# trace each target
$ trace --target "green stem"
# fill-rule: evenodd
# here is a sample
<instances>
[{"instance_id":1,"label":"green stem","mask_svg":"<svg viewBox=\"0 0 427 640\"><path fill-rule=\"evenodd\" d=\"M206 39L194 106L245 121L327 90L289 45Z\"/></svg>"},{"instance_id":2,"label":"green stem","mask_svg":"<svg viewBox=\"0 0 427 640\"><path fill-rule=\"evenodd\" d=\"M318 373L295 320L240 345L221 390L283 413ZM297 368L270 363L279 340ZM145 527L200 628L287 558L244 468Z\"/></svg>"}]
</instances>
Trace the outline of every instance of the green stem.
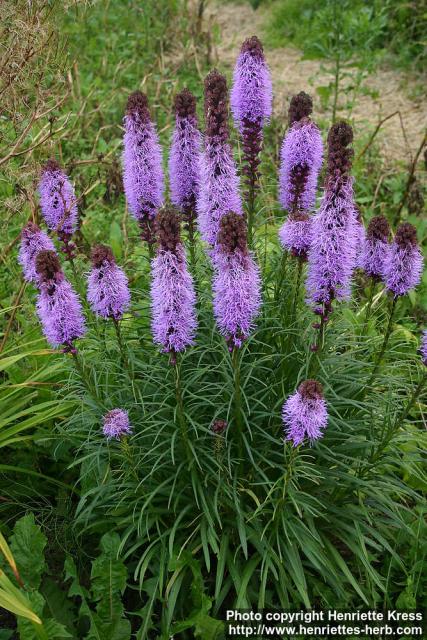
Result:
<instances>
[{"instance_id":1,"label":"green stem","mask_svg":"<svg viewBox=\"0 0 427 640\"><path fill-rule=\"evenodd\" d=\"M129 466L126 470L126 474L130 468L130 470L133 476L138 483L139 479L136 471L136 467L131 448L128 443L128 439L126 436L121 439L120 445L123 453L127 461Z\"/></svg>"},{"instance_id":2,"label":"green stem","mask_svg":"<svg viewBox=\"0 0 427 640\"><path fill-rule=\"evenodd\" d=\"M287 251L283 251L281 261L279 269L279 276L277 284L275 291L275 301L277 302L280 297L283 284L285 279L288 256L289 255Z\"/></svg>"},{"instance_id":3,"label":"green stem","mask_svg":"<svg viewBox=\"0 0 427 640\"><path fill-rule=\"evenodd\" d=\"M423 375L403 411L402 414L396 422L397 423L403 423L420 394L427 380L427 369Z\"/></svg>"},{"instance_id":4,"label":"green stem","mask_svg":"<svg viewBox=\"0 0 427 640\"><path fill-rule=\"evenodd\" d=\"M368 326L368 322L370 318L370 315L373 301L373 297L376 285L376 280L372 277L369 291L368 298L367 306L364 320L361 331L360 338L364 336Z\"/></svg>"},{"instance_id":5,"label":"green stem","mask_svg":"<svg viewBox=\"0 0 427 640\"><path fill-rule=\"evenodd\" d=\"M186 452L188 462L190 467L192 458L188 440L188 431L187 422L185 416L183 398L181 375L181 365L178 352L173 356L177 359L174 366L175 378L175 391L178 419L182 438Z\"/></svg>"},{"instance_id":6,"label":"green stem","mask_svg":"<svg viewBox=\"0 0 427 640\"><path fill-rule=\"evenodd\" d=\"M99 402L99 397L94 386L92 384L87 377L85 370L80 358L76 352L71 352L74 362L77 371L86 389L91 396Z\"/></svg>"},{"instance_id":7,"label":"green stem","mask_svg":"<svg viewBox=\"0 0 427 640\"><path fill-rule=\"evenodd\" d=\"M394 315L398 298L394 297L392 303L388 321L381 349L375 363L375 365L368 383L365 387L370 387L373 383L376 377L379 368L388 345L389 339L391 334Z\"/></svg>"},{"instance_id":8,"label":"green stem","mask_svg":"<svg viewBox=\"0 0 427 640\"><path fill-rule=\"evenodd\" d=\"M255 187L252 183L249 185L248 196L248 244L251 249L252 247L254 236L254 232L253 227L254 223L255 203Z\"/></svg>"},{"instance_id":9,"label":"green stem","mask_svg":"<svg viewBox=\"0 0 427 640\"><path fill-rule=\"evenodd\" d=\"M232 362L234 385L234 393L233 397L234 403L234 417L237 429L238 439L239 455L242 462L243 458L243 424L241 404L240 366L240 355L238 347L234 347L232 353Z\"/></svg>"},{"instance_id":10,"label":"green stem","mask_svg":"<svg viewBox=\"0 0 427 640\"><path fill-rule=\"evenodd\" d=\"M122 338L121 330L119 321L115 318L113 318L113 322L115 329L118 344L121 356L121 358L122 364L124 368L128 369L128 362Z\"/></svg>"},{"instance_id":11,"label":"green stem","mask_svg":"<svg viewBox=\"0 0 427 640\"><path fill-rule=\"evenodd\" d=\"M298 258L298 265L296 279L294 295L291 311L291 322L295 321L296 316L298 301L301 282L302 276L303 265L303 261Z\"/></svg>"}]
</instances>

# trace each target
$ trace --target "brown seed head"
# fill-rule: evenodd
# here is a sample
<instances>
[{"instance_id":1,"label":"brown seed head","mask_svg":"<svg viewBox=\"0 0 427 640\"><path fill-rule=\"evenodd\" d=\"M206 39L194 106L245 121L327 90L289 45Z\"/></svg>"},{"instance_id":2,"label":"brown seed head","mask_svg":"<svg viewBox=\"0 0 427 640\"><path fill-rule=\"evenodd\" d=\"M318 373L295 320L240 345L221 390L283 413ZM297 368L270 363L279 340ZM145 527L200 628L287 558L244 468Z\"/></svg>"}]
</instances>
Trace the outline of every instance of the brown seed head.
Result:
<instances>
[{"instance_id":1,"label":"brown seed head","mask_svg":"<svg viewBox=\"0 0 427 640\"><path fill-rule=\"evenodd\" d=\"M204 83L204 89L205 99L204 103L206 127L206 135L211 138L214 137L226 142L229 136L228 117L228 96L226 79L214 68L206 77Z\"/></svg>"},{"instance_id":2,"label":"brown seed head","mask_svg":"<svg viewBox=\"0 0 427 640\"><path fill-rule=\"evenodd\" d=\"M404 223L398 226L395 237L395 242L400 248L405 249L417 246L417 235L416 228L412 224L408 223Z\"/></svg>"},{"instance_id":3,"label":"brown seed head","mask_svg":"<svg viewBox=\"0 0 427 640\"><path fill-rule=\"evenodd\" d=\"M35 264L37 273L38 273L42 282L45 282L56 279L57 275L62 273L61 266L57 255L54 251L46 250L41 250L37 255Z\"/></svg>"},{"instance_id":4,"label":"brown seed head","mask_svg":"<svg viewBox=\"0 0 427 640\"><path fill-rule=\"evenodd\" d=\"M247 228L243 216L230 212L222 217L220 221L220 226L217 238L217 243L224 252L229 254L238 249L245 254L247 251Z\"/></svg>"},{"instance_id":5,"label":"brown seed head","mask_svg":"<svg viewBox=\"0 0 427 640\"><path fill-rule=\"evenodd\" d=\"M91 260L93 267L98 268L102 266L104 262L111 264L115 263L114 255L110 247L102 244L93 246L91 253Z\"/></svg>"},{"instance_id":6,"label":"brown seed head","mask_svg":"<svg viewBox=\"0 0 427 640\"><path fill-rule=\"evenodd\" d=\"M292 97L290 104L288 115L289 123L290 127L294 122L299 121L304 118L309 117L313 110L313 103L312 99L309 95L302 91L298 94Z\"/></svg>"},{"instance_id":7,"label":"brown seed head","mask_svg":"<svg viewBox=\"0 0 427 640\"><path fill-rule=\"evenodd\" d=\"M323 389L322 385L318 381L311 379L304 381L299 387L298 390L303 399L307 399L312 400L323 398Z\"/></svg>"},{"instance_id":8,"label":"brown seed head","mask_svg":"<svg viewBox=\"0 0 427 640\"><path fill-rule=\"evenodd\" d=\"M143 123L147 123L150 119L150 114L148 106L148 101L147 96L140 91L136 91L129 95L127 102L127 115L139 119Z\"/></svg>"},{"instance_id":9,"label":"brown seed head","mask_svg":"<svg viewBox=\"0 0 427 640\"><path fill-rule=\"evenodd\" d=\"M186 88L179 93L175 96L174 103L174 111L176 115L183 118L194 117L196 116L196 99L194 95Z\"/></svg>"},{"instance_id":10,"label":"brown seed head","mask_svg":"<svg viewBox=\"0 0 427 640\"><path fill-rule=\"evenodd\" d=\"M367 237L377 241L388 242L390 234L390 227L387 219L383 215L373 216L368 226L367 233Z\"/></svg>"},{"instance_id":11,"label":"brown seed head","mask_svg":"<svg viewBox=\"0 0 427 640\"><path fill-rule=\"evenodd\" d=\"M241 48L241 53L249 52L252 56L260 59L264 59L264 55L263 46L261 42L258 37L254 35L243 42Z\"/></svg>"},{"instance_id":12,"label":"brown seed head","mask_svg":"<svg viewBox=\"0 0 427 640\"><path fill-rule=\"evenodd\" d=\"M176 212L173 208L167 207L157 213L155 220L157 238L161 249L175 253L177 245L181 243L180 236L180 223L179 218Z\"/></svg>"}]
</instances>

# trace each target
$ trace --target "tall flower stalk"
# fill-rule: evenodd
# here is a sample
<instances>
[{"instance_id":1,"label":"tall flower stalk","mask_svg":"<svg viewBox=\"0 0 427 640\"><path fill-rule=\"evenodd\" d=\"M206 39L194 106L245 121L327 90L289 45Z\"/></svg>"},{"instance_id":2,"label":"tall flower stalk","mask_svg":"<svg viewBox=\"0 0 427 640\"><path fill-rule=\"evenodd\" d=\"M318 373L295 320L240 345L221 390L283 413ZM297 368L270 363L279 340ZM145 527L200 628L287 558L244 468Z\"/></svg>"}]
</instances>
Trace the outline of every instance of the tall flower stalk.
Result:
<instances>
[{"instance_id":1,"label":"tall flower stalk","mask_svg":"<svg viewBox=\"0 0 427 640\"><path fill-rule=\"evenodd\" d=\"M40 205L42 214L48 228L56 233L61 243L61 248L68 260L72 261L75 256L75 245L71 240L73 233L78 229L78 216L77 201L74 188L68 177L60 166L57 161L51 159L43 166L40 179L39 186Z\"/></svg>"},{"instance_id":2,"label":"tall flower stalk","mask_svg":"<svg viewBox=\"0 0 427 640\"><path fill-rule=\"evenodd\" d=\"M252 36L243 42L234 70L233 83L231 94L231 107L235 123L241 134L243 146L243 171L247 188L246 196L248 215L248 238L249 246L252 246L256 194L258 189L260 156L263 139L263 128L270 118L272 111L272 85L270 72L265 60L263 47L260 41L256 36Z\"/></svg>"},{"instance_id":3,"label":"tall flower stalk","mask_svg":"<svg viewBox=\"0 0 427 640\"><path fill-rule=\"evenodd\" d=\"M353 272L356 266L356 256L358 237L356 214L353 197L352 179L350 175L353 151L349 146L354 138L351 127L342 121L331 127L328 137L328 168L324 195L319 210L313 218L312 241L308 256L307 299L321 319L317 327L320 331L317 348L323 339L324 325L329 318L334 300L349 300L351 293L351 283Z\"/></svg>"},{"instance_id":4,"label":"tall flower stalk","mask_svg":"<svg viewBox=\"0 0 427 640\"><path fill-rule=\"evenodd\" d=\"M162 154L155 126L151 119L146 95L137 90L128 97L127 110L124 120L124 139L123 164L124 170L123 181L126 198L129 209L140 227L142 239L147 242L151 253L155 238L154 219L163 201L164 182L162 164Z\"/></svg>"},{"instance_id":5,"label":"tall flower stalk","mask_svg":"<svg viewBox=\"0 0 427 640\"><path fill-rule=\"evenodd\" d=\"M228 109L228 96L226 79L217 70L213 70L207 76L204 83L205 95L205 144L202 156L200 175L200 190L197 204L198 216L198 224L203 240L215 247L221 218L231 211L239 215L243 214L237 172L229 140Z\"/></svg>"},{"instance_id":6,"label":"tall flower stalk","mask_svg":"<svg viewBox=\"0 0 427 640\"><path fill-rule=\"evenodd\" d=\"M185 89L175 97L174 105L175 115L175 126L172 138L169 161L169 168L171 201L181 213L188 231L192 265L195 261L195 237L196 207L200 178L201 144L201 136L198 126L196 110L196 99L188 89Z\"/></svg>"}]
</instances>

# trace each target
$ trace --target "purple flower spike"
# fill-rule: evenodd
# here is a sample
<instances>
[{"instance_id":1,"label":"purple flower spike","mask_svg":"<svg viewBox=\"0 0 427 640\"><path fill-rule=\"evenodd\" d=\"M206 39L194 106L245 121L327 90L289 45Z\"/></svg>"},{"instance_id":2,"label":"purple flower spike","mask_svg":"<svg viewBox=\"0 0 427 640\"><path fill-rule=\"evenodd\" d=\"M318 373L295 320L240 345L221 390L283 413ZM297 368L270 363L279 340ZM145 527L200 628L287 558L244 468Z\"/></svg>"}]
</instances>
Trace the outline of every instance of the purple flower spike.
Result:
<instances>
[{"instance_id":1,"label":"purple flower spike","mask_svg":"<svg viewBox=\"0 0 427 640\"><path fill-rule=\"evenodd\" d=\"M427 366L427 330L424 330L422 336L420 350L422 361L425 366Z\"/></svg>"},{"instance_id":2,"label":"purple flower spike","mask_svg":"<svg viewBox=\"0 0 427 640\"><path fill-rule=\"evenodd\" d=\"M395 297L404 295L417 286L421 279L423 264L423 258L418 246L416 230L414 226L409 223L403 223L398 228L394 240L391 245L385 266L385 280L386 288L393 293Z\"/></svg>"},{"instance_id":3,"label":"purple flower spike","mask_svg":"<svg viewBox=\"0 0 427 640\"><path fill-rule=\"evenodd\" d=\"M356 205L354 208L355 223L356 243L355 252L356 250L356 265L358 268L362 268L362 253L364 249L365 240L366 236L366 232L361 213L358 207Z\"/></svg>"},{"instance_id":4,"label":"purple flower spike","mask_svg":"<svg viewBox=\"0 0 427 640\"><path fill-rule=\"evenodd\" d=\"M112 318L116 320L121 319L125 311L129 308L130 302L130 294L127 277L121 268L117 266L112 252L109 247L102 245L98 245L93 248L91 257L92 263L92 269L88 277L88 289L87 298L94 313L104 318Z\"/></svg>"},{"instance_id":5,"label":"purple flower spike","mask_svg":"<svg viewBox=\"0 0 427 640\"><path fill-rule=\"evenodd\" d=\"M385 271L385 266L390 248L389 242L390 230L389 224L387 220L384 216L380 215L372 218L369 224L364 242L362 248L360 260L360 265L367 275L375 280L379 280L383 279Z\"/></svg>"},{"instance_id":6,"label":"purple flower spike","mask_svg":"<svg viewBox=\"0 0 427 640\"><path fill-rule=\"evenodd\" d=\"M158 245L157 254L152 261L152 282L151 286L152 328L154 342L161 346L163 352L170 352L173 356L176 352L181 352L194 343L197 321L195 311L195 304L196 300L192 278L187 268L185 251L180 239L178 215L172 210L166 209L158 213L156 221Z\"/></svg>"},{"instance_id":7,"label":"purple flower spike","mask_svg":"<svg viewBox=\"0 0 427 640\"><path fill-rule=\"evenodd\" d=\"M132 433L132 429L129 422L128 412L122 409L117 409L110 410L103 418L103 435L109 440L113 438L120 440L122 436L126 436Z\"/></svg>"},{"instance_id":8,"label":"purple flower spike","mask_svg":"<svg viewBox=\"0 0 427 640\"><path fill-rule=\"evenodd\" d=\"M226 338L230 349L241 347L244 340L248 337L254 326L254 320L260 310L261 302L261 286L259 269L247 247L247 234L246 223L242 217L234 213L228 213L221 220L217 249L214 256L214 262L215 272L213 284L214 302L214 313L220 333Z\"/></svg>"},{"instance_id":9,"label":"purple flower spike","mask_svg":"<svg viewBox=\"0 0 427 640\"><path fill-rule=\"evenodd\" d=\"M66 351L72 351L74 341L85 334L86 329L81 305L77 295L70 284L65 278L60 266L59 259L54 251L44 250L39 252L36 258L36 270L38 275L40 291L37 300L37 312L41 322L44 334L51 346L55 347L63 345Z\"/></svg>"},{"instance_id":10,"label":"purple flower spike","mask_svg":"<svg viewBox=\"0 0 427 640\"><path fill-rule=\"evenodd\" d=\"M283 422L285 427L286 439L291 441L295 447L301 444L306 438L312 443L323 436L323 431L327 425L328 419L327 407L323 395L323 389L321 384L314 380L307 380L299 386L297 391L288 398L283 407L282 414Z\"/></svg>"},{"instance_id":11,"label":"purple flower spike","mask_svg":"<svg viewBox=\"0 0 427 640\"><path fill-rule=\"evenodd\" d=\"M19 263L22 267L25 280L28 282L38 283L38 275L36 271L35 261L37 256L40 251L47 250L55 252L55 247L52 241L46 233L39 228L36 224L29 222L23 229L21 233L21 243L18 258Z\"/></svg>"},{"instance_id":12,"label":"purple flower spike","mask_svg":"<svg viewBox=\"0 0 427 640\"><path fill-rule=\"evenodd\" d=\"M306 259L312 240L312 218L308 214L303 212L289 217L282 226L279 232L279 237L282 247L286 250L290 251L293 256Z\"/></svg>"},{"instance_id":13,"label":"purple flower spike","mask_svg":"<svg viewBox=\"0 0 427 640\"><path fill-rule=\"evenodd\" d=\"M68 177L55 160L51 159L46 164L42 170L39 186L40 204L43 217L49 229L55 231L63 244L62 248L64 252L70 259L74 257L75 245L69 240L78 227L78 218L77 201L73 187Z\"/></svg>"},{"instance_id":14,"label":"purple flower spike","mask_svg":"<svg viewBox=\"0 0 427 640\"><path fill-rule=\"evenodd\" d=\"M151 119L146 95L137 91L130 95L127 104L127 113L124 119L125 130L123 159L124 171L123 181L127 203L130 211L140 226L142 239L150 243L155 242L154 231L154 217L162 204L164 187L161 149L155 127Z\"/></svg>"},{"instance_id":15,"label":"purple flower spike","mask_svg":"<svg viewBox=\"0 0 427 640\"><path fill-rule=\"evenodd\" d=\"M234 70L233 81L233 87L231 93L231 107L236 126L243 135L247 123L256 123L262 128L270 119L272 111L272 84L270 72L265 60L262 43L255 35L243 42Z\"/></svg>"},{"instance_id":16,"label":"purple flower spike","mask_svg":"<svg viewBox=\"0 0 427 640\"><path fill-rule=\"evenodd\" d=\"M315 202L318 177L323 158L323 145L320 131L315 123L309 117L312 111L312 99L306 94L302 92L292 98L289 113L290 127L284 139L281 150L280 187L279 199L283 208L291 214L301 210L308 211L314 206Z\"/></svg>"},{"instance_id":17,"label":"purple flower spike","mask_svg":"<svg viewBox=\"0 0 427 640\"><path fill-rule=\"evenodd\" d=\"M313 217L312 228L312 242L308 256L309 266L307 282L308 301L316 307L320 304L329 305L333 299L341 300L349 298L351 293L351 280L356 264L357 243L361 233L358 229L353 196L352 180L348 173L351 167L352 149L346 147L354 139L351 127L345 123L337 123L331 127L328 138L329 151L328 158L328 173L326 181L326 189L318 213Z\"/></svg>"},{"instance_id":18,"label":"purple flower spike","mask_svg":"<svg viewBox=\"0 0 427 640\"><path fill-rule=\"evenodd\" d=\"M169 159L169 167L171 198L172 203L181 211L185 220L192 232L196 211L196 204L200 178L199 174L201 157L201 135L198 129L198 124L196 112L196 99L187 88L176 96L174 105L176 119Z\"/></svg>"},{"instance_id":19,"label":"purple flower spike","mask_svg":"<svg viewBox=\"0 0 427 640\"><path fill-rule=\"evenodd\" d=\"M206 121L205 150L202 156L200 174L200 191L197 205L198 213L198 224L203 239L213 246L215 245L221 217L231 210L242 216L242 207L239 190L239 183L236 167L229 142L227 91L226 79L214 69L208 75L205 80L205 117Z\"/></svg>"}]
</instances>

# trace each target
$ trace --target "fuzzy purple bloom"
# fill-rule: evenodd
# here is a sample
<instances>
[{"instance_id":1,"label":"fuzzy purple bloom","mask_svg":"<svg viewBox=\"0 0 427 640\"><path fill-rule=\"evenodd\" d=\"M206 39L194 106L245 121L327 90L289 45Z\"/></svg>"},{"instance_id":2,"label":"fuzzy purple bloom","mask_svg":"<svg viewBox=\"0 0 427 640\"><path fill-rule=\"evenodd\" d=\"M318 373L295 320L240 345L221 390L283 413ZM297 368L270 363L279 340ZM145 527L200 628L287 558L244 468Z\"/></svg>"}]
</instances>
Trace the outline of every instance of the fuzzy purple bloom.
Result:
<instances>
[{"instance_id":1,"label":"fuzzy purple bloom","mask_svg":"<svg viewBox=\"0 0 427 640\"><path fill-rule=\"evenodd\" d=\"M302 91L301 93L293 97L289 111L290 127L283 141L281 152L280 182L279 199L283 208L291 213L302 210L309 211L315 204L317 181L323 158L323 145L320 131L315 123L311 121L309 116L312 110L312 102L310 97Z\"/></svg>"},{"instance_id":2,"label":"fuzzy purple bloom","mask_svg":"<svg viewBox=\"0 0 427 640\"><path fill-rule=\"evenodd\" d=\"M205 149L201 159L200 174L200 190L197 204L199 229L204 240L213 246L215 245L219 228L220 219L231 210L242 216L242 208L237 171L229 140L227 93L226 79L214 69L208 75L205 80L205 112L206 124Z\"/></svg>"},{"instance_id":3,"label":"fuzzy purple bloom","mask_svg":"<svg viewBox=\"0 0 427 640\"><path fill-rule=\"evenodd\" d=\"M425 366L427 366L427 330L424 330L422 336L420 350L422 361Z\"/></svg>"},{"instance_id":4,"label":"fuzzy purple bloom","mask_svg":"<svg viewBox=\"0 0 427 640\"><path fill-rule=\"evenodd\" d=\"M74 341L84 335L86 330L81 304L77 295L70 284L66 279L61 269L57 255L53 251L43 250L38 253L36 260L36 270L38 275L40 291L37 300L37 312L42 325L44 335L52 347L63 345L66 351L72 350Z\"/></svg>"},{"instance_id":5,"label":"fuzzy purple bloom","mask_svg":"<svg viewBox=\"0 0 427 640\"><path fill-rule=\"evenodd\" d=\"M390 232L390 228L387 220L384 216L380 215L372 218L368 226L367 232L362 247L360 261L360 266L369 277L379 280L384 278L385 268L390 248L389 240Z\"/></svg>"},{"instance_id":6,"label":"fuzzy purple bloom","mask_svg":"<svg viewBox=\"0 0 427 640\"><path fill-rule=\"evenodd\" d=\"M415 227L409 223L403 223L398 228L385 263L384 276L386 287L396 297L404 295L417 286L421 279L423 264L423 258L417 243L417 236Z\"/></svg>"},{"instance_id":7,"label":"fuzzy purple bloom","mask_svg":"<svg viewBox=\"0 0 427 640\"><path fill-rule=\"evenodd\" d=\"M254 326L254 321L260 309L261 303L261 283L259 269L247 247L247 233L245 221L242 217L234 213L229 213L221 219L217 250L214 256L214 262L215 272L213 281L214 307L214 314L220 333L225 337L230 349L241 347L244 340L248 338Z\"/></svg>"},{"instance_id":8,"label":"fuzzy purple bloom","mask_svg":"<svg viewBox=\"0 0 427 640\"><path fill-rule=\"evenodd\" d=\"M36 224L30 222L22 229L21 236L21 243L18 258L19 263L22 267L25 280L28 282L38 283L38 275L36 271L36 266L35 262L37 256L40 251L47 250L55 252L55 247L52 241L46 233L39 228Z\"/></svg>"},{"instance_id":9,"label":"fuzzy purple bloom","mask_svg":"<svg viewBox=\"0 0 427 640\"><path fill-rule=\"evenodd\" d=\"M49 160L43 168L39 185L40 203L42 214L49 229L54 230L60 237L62 233L67 236L71 236L76 230L78 226L78 218L77 201L73 187L69 179L58 163L54 160Z\"/></svg>"},{"instance_id":10,"label":"fuzzy purple bloom","mask_svg":"<svg viewBox=\"0 0 427 640\"><path fill-rule=\"evenodd\" d=\"M103 433L108 440L113 438L120 440L121 437L126 436L132 433L132 429L129 420L128 412L122 409L117 409L110 410L103 418Z\"/></svg>"},{"instance_id":11,"label":"fuzzy purple bloom","mask_svg":"<svg viewBox=\"0 0 427 640\"><path fill-rule=\"evenodd\" d=\"M156 222L158 243L157 255L152 261L151 303L152 311L152 329L154 342L161 346L163 352L168 352L172 354L183 351L194 342L197 323L195 308L196 300L192 278L187 267L185 251L180 239L178 217L173 210L167 209L158 213Z\"/></svg>"},{"instance_id":12,"label":"fuzzy purple bloom","mask_svg":"<svg viewBox=\"0 0 427 640\"><path fill-rule=\"evenodd\" d=\"M196 204L200 178L199 174L201 157L201 136L198 126L196 111L196 99L187 88L175 97L175 113L176 117L170 152L169 163L170 188L171 192L171 201L183 214L188 224L192 224L195 213Z\"/></svg>"},{"instance_id":13,"label":"fuzzy purple bloom","mask_svg":"<svg viewBox=\"0 0 427 640\"><path fill-rule=\"evenodd\" d=\"M284 404L282 412L282 416L285 429L286 439L291 441L295 447L299 445L307 438L311 443L315 440L321 438L328 421L328 415L326 403L324 399L322 385L318 382L314 380L307 380L301 384L296 392L290 396Z\"/></svg>"},{"instance_id":14,"label":"fuzzy purple bloom","mask_svg":"<svg viewBox=\"0 0 427 640\"><path fill-rule=\"evenodd\" d=\"M351 166L352 150L347 148L353 137L351 127L344 123L337 123L331 127L328 138L329 147L328 162L328 173L325 192L319 210L312 219L312 242L309 253L309 265L307 281L308 301L314 305L323 304L329 306L333 299L341 300L349 298L351 293L351 279L356 266L357 248L360 235L357 225L357 214L354 204L352 180L348 173Z\"/></svg>"},{"instance_id":15,"label":"fuzzy purple bloom","mask_svg":"<svg viewBox=\"0 0 427 640\"><path fill-rule=\"evenodd\" d=\"M312 240L312 218L306 213L301 213L293 216L289 216L279 231L279 237L282 247L286 250L290 251L294 257L298 257L305 258L310 248Z\"/></svg>"},{"instance_id":16,"label":"fuzzy purple bloom","mask_svg":"<svg viewBox=\"0 0 427 640\"><path fill-rule=\"evenodd\" d=\"M154 218L163 201L164 182L162 164L162 154L156 130L149 113L147 97L138 91L129 96L124 124L125 129L123 159L124 172L123 179L125 193L128 206L131 213L137 221L141 229L143 239L151 243L154 242Z\"/></svg>"},{"instance_id":17,"label":"fuzzy purple bloom","mask_svg":"<svg viewBox=\"0 0 427 640\"><path fill-rule=\"evenodd\" d=\"M98 245L93 248L91 257L92 261L92 269L88 277L88 286L87 299L94 313L104 318L112 318L118 321L130 306L130 293L128 283L128 279L124 272L115 262L114 257L110 248L103 245Z\"/></svg>"},{"instance_id":18,"label":"fuzzy purple bloom","mask_svg":"<svg viewBox=\"0 0 427 640\"><path fill-rule=\"evenodd\" d=\"M356 252L356 265L358 268L362 268L362 254L364 250L365 241L366 235L366 231L360 211L356 205L354 214L355 216L355 222L356 244L355 250Z\"/></svg>"},{"instance_id":19,"label":"fuzzy purple bloom","mask_svg":"<svg viewBox=\"0 0 427 640\"><path fill-rule=\"evenodd\" d=\"M272 111L272 84L270 72L265 60L262 44L255 35L243 42L234 70L233 83L230 99L232 112L236 126L243 135L247 123L255 123L262 127L269 121Z\"/></svg>"}]
</instances>

